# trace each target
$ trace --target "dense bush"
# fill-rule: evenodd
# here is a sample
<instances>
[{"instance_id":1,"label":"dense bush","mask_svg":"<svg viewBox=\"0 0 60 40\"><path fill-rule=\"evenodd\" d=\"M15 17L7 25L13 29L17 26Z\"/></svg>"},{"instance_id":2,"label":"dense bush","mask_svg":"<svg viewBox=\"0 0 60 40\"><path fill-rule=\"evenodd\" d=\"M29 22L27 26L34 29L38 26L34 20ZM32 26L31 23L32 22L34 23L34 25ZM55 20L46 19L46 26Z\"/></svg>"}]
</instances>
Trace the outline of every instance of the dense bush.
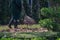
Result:
<instances>
[{"instance_id":1,"label":"dense bush","mask_svg":"<svg viewBox=\"0 0 60 40\"><path fill-rule=\"evenodd\" d=\"M48 8L42 8L41 11L41 15L42 15L49 18L54 17L58 17L56 18L60 17L60 7L56 8L57 7L50 8L52 7Z\"/></svg>"},{"instance_id":2,"label":"dense bush","mask_svg":"<svg viewBox=\"0 0 60 40\"><path fill-rule=\"evenodd\" d=\"M50 38L46 39L46 37L41 37L43 38L39 37L37 38L25 38L27 39L23 38L18 39L20 38L1 38L0 40L60 40L60 38L51 38L53 39Z\"/></svg>"},{"instance_id":3,"label":"dense bush","mask_svg":"<svg viewBox=\"0 0 60 40\"><path fill-rule=\"evenodd\" d=\"M21 39L15 38L1 38L0 40L19 40Z\"/></svg>"},{"instance_id":4,"label":"dense bush","mask_svg":"<svg viewBox=\"0 0 60 40\"><path fill-rule=\"evenodd\" d=\"M45 38L37 37L39 38L35 37L37 38L28 38L30 39L26 38L19 38L21 39L17 38L1 38L0 40L48 40Z\"/></svg>"},{"instance_id":5,"label":"dense bush","mask_svg":"<svg viewBox=\"0 0 60 40\"><path fill-rule=\"evenodd\" d=\"M59 22L60 18L60 7L57 8L55 7L51 8L42 8L41 11L41 15L43 15L43 16L48 18L43 18L45 19L39 21L39 22L42 27L46 27L48 29L52 29L54 31L60 31L60 20Z\"/></svg>"},{"instance_id":6,"label":"dense bush","mask_svg":"<svg viewBox=\"0 0 60 40\"><path fill-rule=\"evenodd\" d=\"M53 12L54 14L53 9L54 8L42 8L41 11L41 15L46 16L44 17L49 17L53 16Z\"/></svg>"},{"instance_id":7,"label":"dense bush","mask_svg":"<svg viewBox=\"0 0 60 40\"><path fill-rule=\"evenodd\" d=\"M49 29L53 29L53 21L50 19L42 19L44 20L40 20L39 22L41 26L46 28Z\"/></svg>"}]
</instances>

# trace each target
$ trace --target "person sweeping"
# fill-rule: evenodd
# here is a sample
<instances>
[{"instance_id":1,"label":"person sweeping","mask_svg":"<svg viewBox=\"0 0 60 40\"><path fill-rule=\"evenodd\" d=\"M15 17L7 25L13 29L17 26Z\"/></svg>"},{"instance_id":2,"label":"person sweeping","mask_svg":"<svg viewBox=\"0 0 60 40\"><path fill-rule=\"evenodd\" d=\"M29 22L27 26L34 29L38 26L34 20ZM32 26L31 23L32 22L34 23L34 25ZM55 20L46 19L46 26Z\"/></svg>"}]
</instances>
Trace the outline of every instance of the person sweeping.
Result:
<instances>
[{"instance_id":1,"label":"person sweeping","mask_svg":"<svg viewBox=\"0 0 60 40\"><path fill-rule=\"evenodd\" d=\"M14 28L17 29L19 27L17 27L19 20L21 12L21 7L22 9L21 4L21 0L12 0L10 4L10 8L11 14L12 15L10 20L9 23L8 27L11 29L13 28L11 26L13 22L14 25Z\"/></svg>"}]
</instances>

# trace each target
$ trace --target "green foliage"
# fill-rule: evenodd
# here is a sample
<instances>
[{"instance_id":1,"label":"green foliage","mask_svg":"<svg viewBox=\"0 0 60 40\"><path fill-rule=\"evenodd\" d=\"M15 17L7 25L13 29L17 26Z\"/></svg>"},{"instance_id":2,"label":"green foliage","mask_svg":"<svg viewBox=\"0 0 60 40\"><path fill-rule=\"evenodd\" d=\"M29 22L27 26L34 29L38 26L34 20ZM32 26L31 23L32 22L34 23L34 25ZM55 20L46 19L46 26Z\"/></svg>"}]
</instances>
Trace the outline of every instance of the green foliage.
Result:
<instances>
[{"instance_id":1,"label":"green foliage","mask_svg":"<svg viewBox=\"0 0 60 40\"><path fill-rule=\"evenodd\" d=\"M3 32L5 33L4 35L6 34L6 36L9 36L9 37L4 37L4 36L0 37L0 40L50 40L51 39L53 40L54 39L54 37L57 37L57 32L20 32L20 33L19 32L18 33L16 33L16 35L14 35L15 33L13 33L13 36L11 36L12 34ZM32 35L30 38L30 34ZM35 35L34 37L32 37L33 35ZM0 34L3 34L3 33L0 33ZM7 34L9 34L9 35L7 35ZM24 37L22 37L23 35ZM58 35L58 36L60 36ZM18 37L18 36L20 36ZM57 39L55 38L55 39ZM60 34L60 33L59 33ZM25 34L26 34L26 35ZM10 36L9 36L10 35ZM24 35L25 35L25 36Z\"/></svg>"},{"instance_id":2,"label":"green foliage","mask_svg":"<svg viewBox=\"0 0 60 40\"><path fill-rule=\"evenodd\" d=\"M48 17L44 19L39 21L40 25L49 29L51 29L51 28L56 31L60 30L60 26L59 22L60 18L60 7L56 8L57 7L52 8L42 8L41 11L41 15L45 16L43 17ZM49 20L49 18L50 18L50 19Z\"/></svg>"},{"instance_id":3,"label":"green foliage","mask_svg":"<svg viewBox=\"0 0 60 40\"><path fill-rule=\"evenodd\" d=\"M44 38L39 37L37 38L33 38L30 40L47 40L47 39L43 37Z\"/></svg>"},{"instance_id":4,"label":"green foliage","mask_svg":"<svg viewBox=\"0 0 60 40\"><path fill-rule=\"evenodd\" d=\"M42 19L44 20L40 20L39 22L41 26L47 28L49 30L56 31L60 31L60 24L55 23L50 19Z\"/></svg>"},{"instance_id":5,"label":"green foliage","mask_svg":"<svg viewBox=\"0 0 60 40\"><path fill-rule=\"evenodd\" d=\"M42 15L49 18L54 17L60 17L60 7L57 8L55 7L51 8L42 8L41 11L41 15Z\"/></svg>"},{"instance_id":6,"label":"green foliage","mask_svg":"<svg viewBox=\"0 0 60 40\"><path fill-rule=\"evenodd\" d=\"M33 40L47 40L45 37L41 38L41 37L36 38L38 37L34 38L28 38L30 39L25 38L21 39L15 38L1 38L0 40L30 40L28 39Z\"/></svg>"},{"instance_id":7,"label":"green foliage","mask_svg":"<svg viewBox=\"0 0 60 40\"><path fill-rule=\"evenodd\" d=\"M0 40L19 40L21 39L15 38L1 38Z\"/></svg>"},{"instance_id":8,"label":"green foliage","mask_svg":"<svg viewBox=\"0 0 60 40\"><path fill-rule=\"evenodd\" d=\"M53 16L54 10L53 12L53 8L42 8L41 11L41 15L46 16L44 17L49 17Z\"/></svg>"},{"instance_id":9,"label":"green foliage","mask_svg":"<svg viewBox=\"0 0 60 40\"><path fill-rule=\"evenodd\" d=\"M42 19L44 20L40 20L39 22L41 26L46 28L51 29L53 28L53 24L52 26L53 22L51 19Z\"/></svg>"},{"instance_id":10,"label":"green foliage","mask_svg":"<svg viewBox=\"0 0 60 40\"><path fill-rule=\"evenodd\" d=\"M53 24L54 26L53 27L53 31L55 31L60 32L60 24L55 23Z\"/></svg>"},{"instance_id":11,"label":"green foliage","mask_svg":"<svg viewBox=\"0 0 60 40\"><path fill-rule=\"evenodd\" d=\"M60 38L55 39L58 40L60 40Z\"/></svg>"},{"instance_id":12,"label":"green foliage","mask_svg":"<svg viewBox=\"0 0 60 40\"><path fill-rule=\"evenodd\" d=\"M60 8L59 6L56 10L56 17L59 18L60 18Z\"/></svg>"}]
</instances>

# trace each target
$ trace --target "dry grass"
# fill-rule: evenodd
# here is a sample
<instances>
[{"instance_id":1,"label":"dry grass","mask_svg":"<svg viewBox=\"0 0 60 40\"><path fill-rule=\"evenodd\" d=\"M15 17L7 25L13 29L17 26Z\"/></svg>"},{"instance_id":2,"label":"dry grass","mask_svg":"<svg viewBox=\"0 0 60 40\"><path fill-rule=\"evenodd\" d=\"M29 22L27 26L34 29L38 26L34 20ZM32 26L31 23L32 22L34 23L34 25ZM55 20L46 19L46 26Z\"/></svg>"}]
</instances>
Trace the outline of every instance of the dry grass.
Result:
<instances>
[{"instance_id":1,"label":"dry grass","mask_svg":"<svg viewBox=\"0 0 60 40\"><path fill-rule=\"evenodd\" d=\"M23 24L17 26L20 28L40 28L40 25L39 24L29 25L21 25ZM8 26L9 25L0 25L0 30L5 30L9 29ZM14 27L12 24L12 29Z\"/></svg>"}]
</instances>

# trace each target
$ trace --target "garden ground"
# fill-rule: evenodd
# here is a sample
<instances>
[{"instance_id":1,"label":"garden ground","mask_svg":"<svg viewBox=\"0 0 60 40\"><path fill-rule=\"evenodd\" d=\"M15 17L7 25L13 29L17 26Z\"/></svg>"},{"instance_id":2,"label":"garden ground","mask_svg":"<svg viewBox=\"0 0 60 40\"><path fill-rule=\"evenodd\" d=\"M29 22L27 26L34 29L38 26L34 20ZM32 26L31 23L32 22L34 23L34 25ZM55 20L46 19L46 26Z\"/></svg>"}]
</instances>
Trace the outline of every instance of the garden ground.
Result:
<instances>
[{"instance_id":1,"label":"garden ground","mask_svg":"<svg viewBox=\"0 0 60 40\"><path fill-rule=\"evenodd\" d=\"M45 28L42 28L39 24L35 24L33 25L18 25L18 29L14 29L13 26L12 24L12 26L13 30L12 28L11 31L16 30L18 32L45 32L49 31ZM2 32L6 31L10 32L10 30L7 25L1 25L0 28L0 32Z\"/></svg>"},{"instance_id":2,"label":"garden ground","mask_svg":"<svg viewBox=\"0 0 60 40\"><path fill-rule=\"evenodd\" d=\"M29 26L25 25L18 25L19 28L18 31L14 32L10 32L8 26L6 25L1 25L0 28L0 35L1 33L0 38L2 40L6 40L4 39L9 40L19 40L17 39L21 40L19 39L26 40L40 40L40 38L46 37L50 37L51 35L51 37L55 36L53 37L57 36L57 32L55 32L49 31L45 32L46 29L42 28L40 25L36 24L37 25L27 25ZM46 39L41 39L44 40ZM13 25L12 26L13 28Z\"/></svg>"}]
</instances>

